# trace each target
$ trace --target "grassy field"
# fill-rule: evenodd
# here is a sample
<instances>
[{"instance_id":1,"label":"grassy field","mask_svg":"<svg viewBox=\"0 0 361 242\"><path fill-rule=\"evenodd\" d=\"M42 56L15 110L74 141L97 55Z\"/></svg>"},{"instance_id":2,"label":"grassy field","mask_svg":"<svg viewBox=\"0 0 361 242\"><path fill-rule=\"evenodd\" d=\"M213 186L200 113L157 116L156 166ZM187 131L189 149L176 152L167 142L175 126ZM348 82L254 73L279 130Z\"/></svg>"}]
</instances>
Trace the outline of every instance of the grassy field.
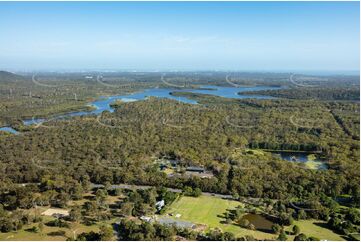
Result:
<instances>
[{"instance_id":1,"label":"grassy field","mask_svg":"<svg viewBox=\"0 0 361 242\"><path fill-rule=\"evenodd\" d=\"M199 224L204 224L211 228L220 228L224 232L231 232L238 236L251 235L257 239L262 240L275 240L278 235L258 231L248 230L232 224L225 224L221 222L225 220L222 217L223 213L227 211L227 209L233 209L238 206L244 206L240 202L221 199L221 198L205 196L201 196L197 198L191 197L183 197L172 205L163 216L175 219L174 214L181 214L180 220L188 221ZM336 241L345 240L339 235L328 229L323 226L325 223L324 221L310 220L294 221L294 223L300 227L302 233L304 233L308 236L313 236L323 240L331 240ZM286 231L292 232L292 226L285 227ZM294 236L292 235L288 235L288 240L293 240ZM173 216L166 215L173 212Z\"/></svg>"},{"instance_id":2,"label":"grassy field","mask_svg":"<svg viewBox=\"0 0 361 242\"><path fill-rule=\"evenodd\" d=\"M295 221L294 224L299 226L302 234L303 233L308 236L312 236L316 237L321 240L341 241L346 240L340 236L340 235L325 227L326 223L325 221L311 220L301 220L299 221ZM286 231L292 231L292 229L293 225L286 228ZM289 239L293 240L294 236L289 235Z\"/></svg>"},{"instance_id":3,"label":"grassy field","mask_svg":"<svg viewBox=\"0 0 361 242\"><path fill-rule=\"evenodd\" d=\"M264 151L259 149L245 149L246 153L249 154L261 156L265 155Z\"/></svg>"},{"instance_id":4,"label":"grassy field","mask_svg":"<svg viewBox=\"0 0 361 242\"><path fill-rule=\"evenodd\" d=\"M88 232L92 231L96 232L99 231L99 224L88 226L77 223L71 223L71 228L67 228L51 227L44 225L43 231L37 233L33 232L25 231L34 226L38 226L38 222L33 224L24 226L21 230L12 232L4 233L0 233L0 241L6 240L13 241L36 241L57 240L57 241L61 240L65 240L68 238L73 238L75 233L76 236L84 232ZM65 236L54 236L48 234L52 232L57 232L59 231L65 231ZM43 223L47 222L54 219L53 217L49 216L43 216Z\"/></svg>"},{"instance_id":5,"label":"grassy field","mask_svg":"<svg viewBox=\"0 0 361 242\"><path fill-rule=\"evenodd\" d=\"M318 161L310 160L304 163L304 164L307 169L316 170L320 170L327 169L327 165L326 167L325 163Z\"/></svg>"},{"instance_id":6,"label":"grassy field","mask_svg":"<svg viewBox=\"0 0 361 242\"><path fill-rule=\"evenodd\" d=\"M184 196L174 202L162 217L169 217L176 220L174 214L181 214L179 220L188 221L198 224L204 224L208 226L208 229L215 228L219 228L224 232L231 232L238 237L247 235L251 235L255 238L261 240L275 240L277 235L254 230L245 229L233 224L228 224L222 223L224 220L223 215L227 210L236 208L238 206L244 207L243 203L209 196L201 196L197 198ZM89 226L77 223L71 223L71 229L65 228L51 227L44 225L43 231L37 233L26 231L28 229L39 224L35 223L36 224L26 225L20 231L5 233L0 233L0 241L5 240L19 241L40 240L65 240L68 238L73 238L74 234L78 235L83 232L88 232L92 231L97 232L101 223ZM304 220L293 223L300 227L302 233L304 233L308 236L313 236L323 240L330 240L337 241L344 240L341 236L324 227L325 222L314 220ZM121 198L121 196L107 198L108 204L113 204ZM66 236L53 236L48 234L56 231L64 231ZM42 216L44 224L54 218L50 216ZM47 209L47 207L39 207L37 213L39 214ZM85 199L74 202L73 204L82 204L88 199ZM111 224L115 222L116 218L103 223ZM285 228L288 232L292 231L292 225ZM294 235L288 235L288 240L294 240ZM29 211L35 213L35 208ZM168 213L173 213L173 216L169 216Z\"/></svg>"},{"instance_id":7,"label":"grassy field","mask_svg":"<svg viewBox=\"0 0 361 242\"><path fill-rule=\"evenodd\" d=\"M113 219L108 221L100 222L90 226L73 222L71 222L71 228L63 228L46 226L45 223L55 219L54 217L42 215L44 227L43 231L37 233L33 232L25 231L34 226L38 226L38 223L23 226L22 230L12 232L4 233L0 233L0 241L6 240L11 241L63 241L69 238L74 238L74 235L78 235L84 232L89 232L91 231L98 232L100 224L111 224L117 220ZM123 197L121 196L107 196L107 204L113 204ZM34 214L35 213L40 214L50 207L39 207L35 210L34 208L29 210L30 214ZM75 205L83 205L86 201L90 201L86 198L83 199L69 202L68 206ZM48 235L50 233L59 231L64 231L66 236L60 236ZM94 195L89 194L85 194L84 197L92 196Z\"/></svg>"},{"instance_id":8,"label":"grassy field","mask_svg":"<svg viewBox=\"0 0 361 242\"><path fill-rule=\"evenodd\" d=\"M164 217L171 217L168 215L170 213L177 214L181 214L180 220L189 221L195 223L208 225L210 229L211 228L220 228L224 232L231 232L238 236L251 235L258 239L274 239L277 237L273 234L266 233L259 231L254 231L242 228L238 226L231 224L220 223L225 220L222 216L228 209L233 209L238 206L243 206L241 202L227 200L215 197L201 196L197 198L191 197L183 197L179 200L174 203L167 211L167 213ZM175 219L174 215L171 218Z\"/></svg>"}]
</instances>

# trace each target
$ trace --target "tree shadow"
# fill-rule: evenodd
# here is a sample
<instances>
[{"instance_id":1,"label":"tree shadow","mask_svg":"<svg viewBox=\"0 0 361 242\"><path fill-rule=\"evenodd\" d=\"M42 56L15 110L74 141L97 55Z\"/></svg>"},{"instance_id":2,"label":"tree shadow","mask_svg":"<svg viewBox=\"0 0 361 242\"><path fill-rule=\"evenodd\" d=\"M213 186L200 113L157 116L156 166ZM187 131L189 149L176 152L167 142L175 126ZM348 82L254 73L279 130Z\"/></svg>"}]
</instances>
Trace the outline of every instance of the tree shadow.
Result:
<instances>
[{"instance_id":1,"label":"tree shadow","mask_svg":"<svg viewBox=\"0 0 361 242\"><path fill-rule=\"evenodd\" d=\"M256 228L257 231L260 231L265 233L269 233L273 234L273 233L272 229L257 228Z\"/></svg>"},{"instance_id":2,"label":"tree shadow","mask_svg":"<svg viewBox=\"0 0 361 242\"><path fill-rule=\"evenodd\" d=\"M222 224L228 225L230 224L226 222L228 221L223 220L219 222Z\"/></svg>"},{"instance_id":3,"label":"tree shadow","mask_svg":"<svg viewBox=\"0 0 361 242\"><path fill-rule=\"evenodd\" d=\"M227 210L226 212L222 213L223 214L218 214L217 217L220 218L226 219L228 214Z\"/></svg>"},{"instance_id":4,"label":"tree shadow","mask_svg":"<svg viewBox=\"0 0 361 242\"><path fill-rule=\"evenodd\" d=\"M49 236L65 236L66 234L66 232L62 230L58 230L60 231L53 231L46 234Z\"/></svg>"},{"instance_id":5,"label":"tree shadow","mask_svg":"<svg viewBox=\"0 0 361 242\"><path fill-rule=\"evenodd\" d=\"M120 206L116 203L114 204L110 204L108 205L110 209L118 209L119 207Z\"/></svg>"},{"instance_id":6,"label":"tree shadow","mask_svg":"<svg viewBox=\"0 0 361 242\"><path fill-rule=\"evenodd\" d=\"M95 200L96 196L91 195L87 195L83 197L85 198L83 199L91 200Z\"/></svg>"}]
</instances>

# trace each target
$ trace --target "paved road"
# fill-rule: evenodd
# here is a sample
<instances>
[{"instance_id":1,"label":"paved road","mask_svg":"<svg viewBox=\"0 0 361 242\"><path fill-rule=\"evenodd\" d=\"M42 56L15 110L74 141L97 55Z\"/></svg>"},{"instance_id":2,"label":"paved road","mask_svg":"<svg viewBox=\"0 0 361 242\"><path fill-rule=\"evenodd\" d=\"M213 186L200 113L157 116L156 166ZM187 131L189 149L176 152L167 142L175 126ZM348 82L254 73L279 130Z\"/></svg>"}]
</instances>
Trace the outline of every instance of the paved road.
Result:
<instances>
[{"instance_id":1,"label":"paved road","mask_svg":"<svg viewBox=\"0 0 361 242\"><path fill-rule=\"evenodd\" d=\"M155 186L144 185L140 185L122 184L119 184L115 185L111 185L111 188L114 189L118 188L125 189L141 189L143 190L148 189L153 187ZM225 199L233 199L233 196L231 195L218 194L216 193L202 192L202 195L209 196L217 197ZM177 193L182 193L182 189L168 188L169 187L165 188L169 191ZM105 186L101 184L93 184L95 183L91 184L91 188L101 188ZM24 186L32 184L40 185L40 183L22 183L24 184L19 184L20 186Z\"/></svg>"},{"instance_id":2,"label":"paved road","mask_svg":"<svg viewBox=\"0 0 361 242\"><path fill-rule=\"evenodd\" d=\"M117 188L126 189L144 189L142 190L148 189L153 187L155 186L142 185L138 185L122 184L119 184L115 185L111 185L112 190L113 189ZM225 199L231 199L233 198L232 195L228 195L213 193L206 192L202 192L202 195L206 196L210 196L217 197ZM166 190L177 193L181 193L182 191L181 189L169 188ZM100 188L105 186L101 184L92 184L92 188Z\"/></svg>"}]
</instances>

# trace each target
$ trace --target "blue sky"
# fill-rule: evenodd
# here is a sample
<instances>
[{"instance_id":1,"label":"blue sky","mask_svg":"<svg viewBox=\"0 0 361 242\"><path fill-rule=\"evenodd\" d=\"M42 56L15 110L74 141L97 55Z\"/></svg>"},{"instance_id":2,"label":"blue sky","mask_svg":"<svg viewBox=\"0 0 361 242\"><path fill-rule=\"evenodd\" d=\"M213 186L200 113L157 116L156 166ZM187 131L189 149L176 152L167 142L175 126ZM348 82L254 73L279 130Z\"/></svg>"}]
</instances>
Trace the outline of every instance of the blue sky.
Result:
<instances>
[{"instance_id":1,"label":"blue sky","mask_svg":"<svg viewBox=\"0 0 361 242\"><path fill-rule=\"evenodd\" d=\"M38 70L53 69L116 69L161 70L247 70L268 71L291 70L358 70L360 61L359 2L353 2L152 2L0 2L0 69Z\"/></svg>"}]
</instances>

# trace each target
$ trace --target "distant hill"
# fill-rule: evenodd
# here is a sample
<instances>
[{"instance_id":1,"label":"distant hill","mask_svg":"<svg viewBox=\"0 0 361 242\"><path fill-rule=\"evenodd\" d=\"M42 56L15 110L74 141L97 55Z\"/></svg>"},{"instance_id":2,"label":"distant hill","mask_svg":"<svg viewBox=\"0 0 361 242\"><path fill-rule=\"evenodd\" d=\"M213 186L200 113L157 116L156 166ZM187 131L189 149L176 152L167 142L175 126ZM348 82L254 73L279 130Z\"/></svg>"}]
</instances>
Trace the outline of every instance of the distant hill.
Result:
<instances>
[{"instance_id":1,"label":"distant hill","mask_svg":"<svg viewBox=\"0 0 361 242\"><path fill-rule=\"evenodd\" d=\"M24 80L24 77L20 75L15 74L10 72L4 71L0 71L0 81L3 82L9 82L19 80Z\"/></svg>"}]
</instances>

